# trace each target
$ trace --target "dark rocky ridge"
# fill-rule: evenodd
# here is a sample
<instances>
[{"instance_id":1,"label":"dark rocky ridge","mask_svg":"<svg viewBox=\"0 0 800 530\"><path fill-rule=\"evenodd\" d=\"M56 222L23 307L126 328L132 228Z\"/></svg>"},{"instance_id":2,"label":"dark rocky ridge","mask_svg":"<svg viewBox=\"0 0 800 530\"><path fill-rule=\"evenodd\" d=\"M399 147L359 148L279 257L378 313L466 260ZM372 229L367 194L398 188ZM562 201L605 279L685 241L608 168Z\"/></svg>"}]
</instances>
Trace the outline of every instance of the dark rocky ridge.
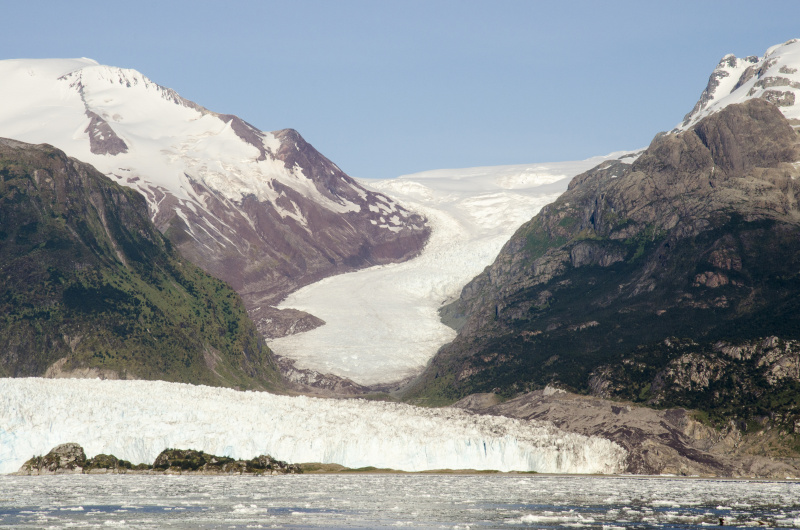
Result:
<instances>
[{"instance_id":1,"label":"dark rocky ridge","mask_svg":"<svg viewBox=\"0 0 800 530\"><path fill-rule=\"evenodd\" d=\"M48 145L34 145L0 139L0 376L69 376L150 379L273 390L284 388L274 359L253 325L235 291L180 257L150 221L144 197L132 190L118 185L89 166Z\"/></svg>"},{"instance_id":2,"label":"dark rocky ridge","mask_svg":"<svg viewBox=\"0 0 800 530\"><path fill-rule=\"evenodd\" d=\"M795 423L800 417L800 383L795 375L769 379L776 362L741 361L710 385L692 385L688 371L668 368L688 353L698 356L698 366L720 342L749 349L767 339L791 346L800 338L800 212L796 199L798 136L777 108L763 100L752 100L710 116L683 134L660 136L632 165L609 161L573 179L566 193L518 230L492 265L465 287L459 300L442 311L452 322L464 322L454 343L443 347L406 397L420 402L447 403L476 392L497 392L507 398L552 384L581 393L603 390L605 395L646 403L702 409L711 423L722 425L729 419L759 425L770 422L791 435L785 445L797 446ZM797 348L780 346L782 363L797 364ZM741 397L738 382L748 381Z\"/></svg>"}]
</instances>

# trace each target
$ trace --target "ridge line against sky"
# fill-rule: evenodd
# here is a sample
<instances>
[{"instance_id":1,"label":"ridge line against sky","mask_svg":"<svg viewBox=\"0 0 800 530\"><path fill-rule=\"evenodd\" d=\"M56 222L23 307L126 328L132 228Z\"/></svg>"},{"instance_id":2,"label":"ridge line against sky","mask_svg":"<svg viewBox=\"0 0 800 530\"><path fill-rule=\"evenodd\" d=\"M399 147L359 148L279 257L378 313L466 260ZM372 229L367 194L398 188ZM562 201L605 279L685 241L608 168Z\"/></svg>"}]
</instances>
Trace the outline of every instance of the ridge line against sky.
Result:
<instances>
[{"instance_id":1,"label":"ridge line against sky","mask_svg":"<svg viewBox=\"0 0 800 530\"><path fill-rule=\"evenodd\" d=\"M4 0L1 4L8 22L0 36L0 59L88 57L111 66L136 69L149 78L214 111L235 114L263 130L293 128L350 175L363 178L388 178L431 169L516 164L577 159L646 146L657 132L672 128L692 109L717 62L727 53L761 56L771 46L799 36L800 2L779 0L762 7L751 1L589 2L434 0L375 1L357 0L240 1L102 2L93 0L79 2Z\"/></svg>"}]
</instances>

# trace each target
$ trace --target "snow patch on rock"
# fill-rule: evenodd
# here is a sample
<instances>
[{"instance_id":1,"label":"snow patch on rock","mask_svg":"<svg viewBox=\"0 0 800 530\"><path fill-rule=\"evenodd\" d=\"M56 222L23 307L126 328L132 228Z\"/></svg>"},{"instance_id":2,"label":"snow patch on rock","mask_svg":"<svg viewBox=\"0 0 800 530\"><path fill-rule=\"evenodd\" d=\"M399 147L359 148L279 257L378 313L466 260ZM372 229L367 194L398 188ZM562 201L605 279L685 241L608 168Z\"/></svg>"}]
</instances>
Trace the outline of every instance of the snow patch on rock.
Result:
<instances>
[{"instance_id":1,"label":"snow patch on rock","mask_svg":"<svg viewBox=\"0 0 800 530\"><path fill-rule=\"evenodd\" d=\"M722 58L710 77L707 85L695 107L672 132L679 132L688 129L710 114L714 113L731 104L741 103L751 98L763 98L775 104L788 119L800 119L800 39L793 39L782 44L770 47L762 57L751 56L742 59L729 54Z\"/></svg>"}]
</instances>

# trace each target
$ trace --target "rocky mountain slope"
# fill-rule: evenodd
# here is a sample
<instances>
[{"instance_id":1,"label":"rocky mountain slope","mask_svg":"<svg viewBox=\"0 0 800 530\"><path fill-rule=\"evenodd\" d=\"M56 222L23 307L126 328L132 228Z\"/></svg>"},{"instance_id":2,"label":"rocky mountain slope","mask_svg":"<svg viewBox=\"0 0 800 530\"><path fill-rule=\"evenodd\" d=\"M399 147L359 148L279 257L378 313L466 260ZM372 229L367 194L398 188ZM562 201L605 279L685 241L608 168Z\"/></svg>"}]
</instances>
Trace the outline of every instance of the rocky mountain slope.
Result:
<instances>
[{"instance_id":1,"label":"rocky mountain slope","mask_svg":"<svg viewBox=\"0 0 800 530\"><path fill-rule=\"evenodd\" d=\"M283 387L273 356L258 334L236 292L182 258L150 221L146 200L136 191L116 184L89 165L70 158L50 145L33 145L0 139L0 377L69 376L153 379L252 388L279 390Z\"/></svg>"},{"instance_id":2,"label":"rocky mountain slope","mask_svg":"<svg viewBox=\"0 0 800 530\"><path fill-rule=\"evenodd\" d=\"M791 444L792 437L778 427L750 432L733 422L717 430L699 421L696 414L680 408L658 410L628 402L570 393L549 386L504 402L494 394L472 394L452 406L484 414L489 414L529 420L549 421L563 429L589 436L599 436L617 443L627 451L623 472L635 474L665 474L689 476L783 478L800 475L800 462L786 446Z\"/></svg>"},{"instance_id":3,"label":"rocky mountain slope","mask_svg":"<svg viewBox=\"0 0 800 530\"><path fill-rule=\"evenodd\" d=\"M66 60L0 60L0 135L32 143L48 142L76 158L89 163L120 184L137 189L147 198L151 219L185 257L234 287L241 295L262 336L277 337L320 325L320 320L295 310L279 311L273 305L296 288L327 276L371 265L401 261L418 253L430 234L424 218L409 211L385 195L365 189L317 151L292 129L264 133L236 116L213 112L146 78L137 71L101 65L89 59Z\"/></svg>"},{"instance_id":4,"label":"rocky mountain slope","mask_svg":"<svg viewBox=\"0 0 800 530\"><path fill-rule=\"evenodd\" d=\"M714 112L683 133L659 136L632 165L607 162L573 179L567 192L518 230L492 265L465 287L459 300L443 310L451 320L466 319L455 341L441 349L408 397L429 402L448 402L475 392L494 392L510 396L552 384L584 393L588 392L662 406L682 406L703 409L711 422L739 421L755 425L770 420L793 432L800 417L800 377L798 365L800 330L800 210L796 202L795 179L800 173L798 135L777 107L763 99L752 99Z\"/></svg>"}]
</instances>

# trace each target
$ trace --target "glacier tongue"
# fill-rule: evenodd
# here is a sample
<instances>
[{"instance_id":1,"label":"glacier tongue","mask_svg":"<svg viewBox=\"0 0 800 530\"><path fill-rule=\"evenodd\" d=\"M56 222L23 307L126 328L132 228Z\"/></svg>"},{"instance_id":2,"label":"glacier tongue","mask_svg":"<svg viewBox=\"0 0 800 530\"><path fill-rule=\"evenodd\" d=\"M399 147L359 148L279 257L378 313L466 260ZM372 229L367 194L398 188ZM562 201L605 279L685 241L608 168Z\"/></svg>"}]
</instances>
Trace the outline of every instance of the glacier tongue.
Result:
<instances>
[{"instance_id":1,"label":"glacier tongue","mask_svg":"<svg viewBox=\"0 0 800 530\"><path fill-rule=\"evenodd\" d=\"M74 442L81 444L89 457L104 452L135 463L151 463L164 448L189 448L237 458L251 458L262 453L291 462L337 463L354 468L368 466L413 471L440 469L510 470L561 473L620 473L627 452L609 440L564 432L548 423L477 415L458 409L430 409L395 403L294 397L155 381L61 380L30 378L26 379L0 379L0 473L15 472L31 456L45 454L59 443Z\"/></svg>"},{"instance_id":2,"label":"glacier tongue","mask_svg":"<svg viewBox=\"0 0 800 530\"><path fill-rule=\"evenodd\" d=\"M296 360L296 367L345 377L361 385L372 385L396 382L419 374L441 346L453 340L455 331L441 322L438 311L442 304L457 299L462 288L492 262L516 229L566 190L570 178L605 161L632 154L626 151L579 161L441 170L437 170L385 180L361 181L364 186L389 195L403 202L408 209L425 214L433 230L427 245L419 256L406 262L379 266L327 278L293 292L278 307L306 311L327 323L310 331L271 340L270 347L276 354Z\"/></svg>"}]
</instances>

